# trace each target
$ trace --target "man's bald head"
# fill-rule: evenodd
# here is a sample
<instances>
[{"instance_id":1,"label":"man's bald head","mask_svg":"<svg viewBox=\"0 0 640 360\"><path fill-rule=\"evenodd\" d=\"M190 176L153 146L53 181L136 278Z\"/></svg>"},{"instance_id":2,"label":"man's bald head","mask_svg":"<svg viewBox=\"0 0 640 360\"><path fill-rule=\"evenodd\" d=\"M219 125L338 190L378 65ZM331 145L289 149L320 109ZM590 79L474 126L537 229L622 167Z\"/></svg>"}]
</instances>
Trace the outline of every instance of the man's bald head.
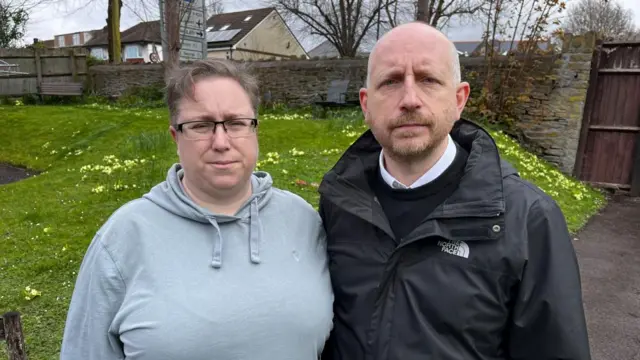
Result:
<instances>
[{"instance_id":1,"label":"man's bald head","mask_svg":"<svg viewBox=\"0 0 640 360\"><path fill-rule=\"evenodd\" d=\"M459 57L456 47L443 33L426 23L417 21L397 26L385 34L378 40L369 56L366 86L370 87L370 78L373 67L381 54L390 53L401 51L402 47L408 46L409 47L424 46L425 51L441 51L443 57L447 57L447 62L449 63L453 78L453 85L456 86L462 81Z\"/></svg>"}]
</instances>

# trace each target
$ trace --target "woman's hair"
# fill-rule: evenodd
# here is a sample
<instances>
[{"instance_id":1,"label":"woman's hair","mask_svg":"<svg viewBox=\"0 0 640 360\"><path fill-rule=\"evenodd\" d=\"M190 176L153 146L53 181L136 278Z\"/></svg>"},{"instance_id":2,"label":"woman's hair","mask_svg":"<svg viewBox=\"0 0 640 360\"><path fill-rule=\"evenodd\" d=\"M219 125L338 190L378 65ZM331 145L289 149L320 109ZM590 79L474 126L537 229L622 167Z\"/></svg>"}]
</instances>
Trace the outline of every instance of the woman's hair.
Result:
<instances>
[{"instance_id":1,"label":"woman's hair","mask_svg":"<svg viewBox=\"0 0 640 360\"><path fill-rule=\"evenodd\" d=\"M223 77L230 78L238 82L250 98L254 112L257 116L260 99L258 81L257 77L250 72L246 63L238 63L230 60L220 59L204 59L195 61L186 65L178 67L170 71L166 81L167 102L169 107L171 124L175 125L177 121L180 101L185 97L193 99L193 91L195 83L201 79L213 77Z\"/></svg>"}]
</instances>

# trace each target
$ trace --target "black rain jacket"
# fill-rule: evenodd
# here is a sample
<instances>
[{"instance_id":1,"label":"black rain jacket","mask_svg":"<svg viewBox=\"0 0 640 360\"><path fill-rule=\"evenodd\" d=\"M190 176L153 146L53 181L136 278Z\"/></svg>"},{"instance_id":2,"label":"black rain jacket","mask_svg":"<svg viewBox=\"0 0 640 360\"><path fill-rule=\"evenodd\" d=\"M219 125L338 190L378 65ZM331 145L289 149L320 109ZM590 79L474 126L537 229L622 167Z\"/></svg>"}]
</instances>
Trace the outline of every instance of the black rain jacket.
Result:
<instances>
[{"instance_id":1,"label":"black rain jacket","mask_svg":"<svg viewBox=\"0 0 640 360\"><path fill-rule=\"evenodd\" d=\"M553 359L590 360L590 352L582 300L578 263L563 214L555 202L538 188L519 177L515 169L500 159L496 144L487 132L469 121L458 120L451 133L453 139L469 152L465 173L457 190L404 239L396 238L367 181L367 177L376 175L380 146L369 131L354 142L324 178L320 186L320 211L328 238L329 265L335 296L333 329L322 356L326 360L497 360L508 359L549 360Z\"/></svg>"}]
</instances>

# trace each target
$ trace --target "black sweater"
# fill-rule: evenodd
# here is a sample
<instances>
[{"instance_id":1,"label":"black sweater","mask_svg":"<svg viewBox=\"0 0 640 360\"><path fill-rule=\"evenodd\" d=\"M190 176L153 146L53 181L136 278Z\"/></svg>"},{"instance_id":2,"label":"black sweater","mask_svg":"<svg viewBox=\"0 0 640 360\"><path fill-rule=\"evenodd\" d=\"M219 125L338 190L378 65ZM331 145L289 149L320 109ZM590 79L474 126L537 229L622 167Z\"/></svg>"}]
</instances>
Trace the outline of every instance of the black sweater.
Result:
<instances>
[{"instance_id":1,"label":"black sweater","mask_svg":"<svg viewBox=\"0 0 640 360\"><path fill-rule=\"evenodd\" d=\"M399 242L424 220L435 208L452 194L457 187L463 174L468 153L456 143L457 152L453 162L441 175L429 183L413 189L395 189L388 185L383 179L378 168L372 182L372 187L390 223L391 228Z\"/></svg>"}]
</instances>

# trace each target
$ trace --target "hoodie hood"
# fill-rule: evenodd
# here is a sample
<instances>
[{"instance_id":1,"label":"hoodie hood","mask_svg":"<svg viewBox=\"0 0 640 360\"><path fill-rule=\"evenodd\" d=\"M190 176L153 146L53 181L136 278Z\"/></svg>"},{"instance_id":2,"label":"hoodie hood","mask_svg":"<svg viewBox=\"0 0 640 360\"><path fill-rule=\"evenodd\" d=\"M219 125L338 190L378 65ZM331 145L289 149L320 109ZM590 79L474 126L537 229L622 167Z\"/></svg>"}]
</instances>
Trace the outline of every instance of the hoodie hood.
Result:
<instances>
[{"instance_id":1,"label":"hoodie hood","mask_svg":"<svg viewBox=\"0 0 640 360\"><path fill-rule=\"evenodd\" d=\"M181 181L184 175L184 170L180 164L176 162L168 171L166 180L155 186L143 197L173 214L188 220L211 225L213 229L212 236L213 245L212 266L219 269L222 265L222 247L224 243L223 229L227 226L232 226L236 221L249 220L249 233L245 235L249 244L251 261L256 264L260 263L260 251L259 247L261 236L260 212L268 203L272 195L272 179L269 173L261 171L254 172L251 178L252 194L233 216L213 213L197 204L187 195ZM238 234L234 231L233 235Z\"/></svg>"}]
</instances>

